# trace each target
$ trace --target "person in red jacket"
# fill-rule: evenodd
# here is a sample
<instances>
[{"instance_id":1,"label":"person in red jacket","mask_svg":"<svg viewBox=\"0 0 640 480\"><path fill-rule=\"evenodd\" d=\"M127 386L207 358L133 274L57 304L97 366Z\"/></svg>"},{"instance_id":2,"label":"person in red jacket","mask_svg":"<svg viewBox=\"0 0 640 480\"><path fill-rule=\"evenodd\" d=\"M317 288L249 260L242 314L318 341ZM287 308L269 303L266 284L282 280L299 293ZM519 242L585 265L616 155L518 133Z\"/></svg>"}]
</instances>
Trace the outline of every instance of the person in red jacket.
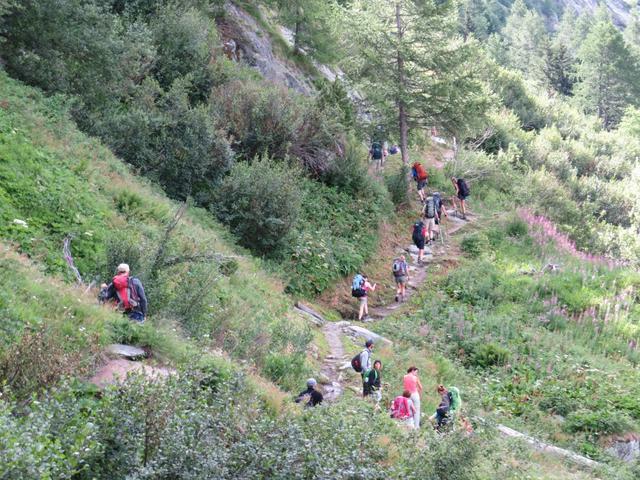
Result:
<instances>
[{"instance_id":1,"label":"person in red jacket","mask_svg":"<svg viewBox=\"0 0 640 480\"><path fill-rule=\"evenodd\" d=\"M102 301L116 300L118 308L131 319L141 324L143 323L147 314L148 303L142 283L138 278L130 276L130 272L129 265L123 263L118 266L116 270L116 274L113 278L112 282L101 292L100 297Z\"/></svg>"}]
</instances>

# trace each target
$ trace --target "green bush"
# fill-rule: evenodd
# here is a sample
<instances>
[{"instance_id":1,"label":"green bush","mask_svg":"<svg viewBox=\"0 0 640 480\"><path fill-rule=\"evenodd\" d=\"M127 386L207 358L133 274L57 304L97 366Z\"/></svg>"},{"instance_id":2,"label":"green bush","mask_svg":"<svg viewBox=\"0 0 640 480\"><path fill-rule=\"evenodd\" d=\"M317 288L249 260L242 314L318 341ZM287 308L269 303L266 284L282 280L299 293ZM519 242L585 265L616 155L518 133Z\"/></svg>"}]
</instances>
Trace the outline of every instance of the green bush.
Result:
<instances>
[{"instance_id":1,"label":"green bush","mask_svg":"<svg viewBox=\"0 0 640 480\"><path fill-rule=\"evenodd\" d=\"M516 238L525 237L528 233L528 227L526 223L522 220L518 218L515 218L508 223L506 227L506 232L509 237Z\"/></svg>"},{"instance_id":2,"label":"green bush","mask_svg":"<svg viewBox=\"0 0 640 480\"><path fill-rule=\"evenodd\" d=\"M564 429L569 433L584 432L596 436L601 436L628 432L634 425L632 421L625 415L618 412L614 412L608 409L594 411L590 410L579 410L569 414L564 425Z\"/></svg>"},{"instance_id":3,"label":"green bush","mask_svg":"<svg viewBox=\"0 0 640 480\"><path fill-rule=\"evenodd\" d=\"M474 258L478 257L483 254L488 252L490 247L489 241L486 234L478 232L478 233L469 234L464 236L461 242L461 247L464 252L471 257Z\"/></svg>"},{"instance_id":4,"label":"green bush","mask_svg":"<svg viewBox=\"0 0 640 480\"><path fill-rule=\"evenodd\" d=\"M509 359L510 353L507 349L501 347L493 343L476 345L471 354L467 358L467 366L477 367L485 369L494 366L504 365L507 361Z\"/></svg>"},{"instance_id":5,"label":"green bush","mask_svg":"<svg viewBox=\"0 0 640 480\"><path fill-rule=\"evenodd\" d=\"M407 205L410 201L409 196L409 168L403 164L397 172L385 176L385 182L387 189L390 193L392 202L398 207L399 206Z\"/></svg>"},{"instance_id":6,"label":"green bush","mask_svg":"<svg viewBox=\"0 0 640 480\"><path fill-rule=\"evenodd\" d=\"M240 244L260 255L274 255L289 242L289 236L297 221L300 212L301 194L298 184L301 172L264 157L251 163L239 163L234 166L217 191L215 204L210 208L220 221L229 226L232 233L237 237Z\"/></svg>"}]
</instances>

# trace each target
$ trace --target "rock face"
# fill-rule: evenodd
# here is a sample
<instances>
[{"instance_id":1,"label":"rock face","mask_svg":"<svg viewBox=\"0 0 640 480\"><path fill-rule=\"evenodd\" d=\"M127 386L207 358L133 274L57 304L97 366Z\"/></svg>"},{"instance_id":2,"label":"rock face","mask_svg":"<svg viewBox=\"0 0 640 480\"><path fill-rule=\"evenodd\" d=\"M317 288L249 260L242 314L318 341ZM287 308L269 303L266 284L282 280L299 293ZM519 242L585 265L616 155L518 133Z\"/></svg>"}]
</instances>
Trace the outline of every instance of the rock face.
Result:
<instances>
[{"instance_id":1,"label":"rock face","mask_svg":"<svg viewBox=\"0 0 640 480\"><path fill-rule=\"evenodd\" d=\"M252 16L231 1L226 1L225 6L226 15L218 20L218 29L221 34L225 53L233 60L243 62L259 71L264 78L280 85L284 85L305 95L310 95L315 90L304 73L295 65L279 58L274 52L270 34L261 27Z\"/></svg>"},{"instance_id":2,"label":"rock face","mask_svg":"<svg viewBox=\"0 0 640 480\"><path fill-rule=\"evenodd\" d=\"M619 27L622 27L628 24L630 19L630 5L624 0L606 0L603 2L611 14L614 24ZM601 2L597 0L562 0L559 2L563 5L565 10L568 8L579 13L594 14L597 8ZM558 19L549 19L554 23L558 21Z\"/></svg>"},{"instance_id":3,"label":"rock face","mask_svg":"<svg viewBox=\"0 0 640 480\"><path fill-rule=\"evenodd\" d=\"M605 451L626 462L632 462L640 458L640 435L630 435L625 438L614 439L610 445Z\"/></svg>"}]
</instances>

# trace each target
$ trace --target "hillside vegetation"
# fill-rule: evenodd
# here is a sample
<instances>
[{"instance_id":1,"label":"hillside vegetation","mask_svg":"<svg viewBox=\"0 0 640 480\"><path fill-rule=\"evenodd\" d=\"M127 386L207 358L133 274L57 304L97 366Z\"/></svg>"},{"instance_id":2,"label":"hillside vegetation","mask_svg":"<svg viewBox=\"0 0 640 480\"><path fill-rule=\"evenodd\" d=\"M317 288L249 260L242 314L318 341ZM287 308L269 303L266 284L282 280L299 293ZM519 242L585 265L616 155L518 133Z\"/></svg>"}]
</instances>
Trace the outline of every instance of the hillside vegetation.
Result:
<instances>
[{"instance_id":1,"label":"hillside vegetation","mask_svg":"<svg viewBox=\"0 0 640 480\"><path fill-rule=\"evenodd\" d=\"M640 198L638 193L640 142L640 19L635 13L621 32L604 9L578 15L554 2L331 0L232 2L193 0L0 0L0 314L0 478L264 478L633 479L640 475L639 460L624 462L611 453L612 442L640 436L640 274ZM385 411L360 398L360 377L347 370L333 380L345 388L338 400L314 409L302 409L291 400L310 376L318 376L333 352L325 335L292 307L300 298L314 305L329 319L352 318L355 303L348 291L352 273L366 271L382 286L371 298L373 307L388 307L392 299L389 266L398 249L410 245L410 225L420 213L408 167L417 160L429 167L429 189L452 194L450 176L464 177L471 187L470 218L442 247L408 301L366 327L394 341L375 350L384 363L384 406L397 395L408 364L423 372L425 417L436 407L435 385L459 385L474 433L400 429ZM141 326L97 302L97 290L123 261L144 284L151 304L147 321ZM139 345L150 355L145 364L165 369L170 375L157 383L136 374L120 385L99 389L88 381L107 360L103 349L112 342ZM498 437L495 424L506 425L601 462L589 471L529 449L523 442ZM369 143L386 140L401 147L380 173L366 161ZM286 82L305 86L296 91L268 79L265 64L306 77ZM363 346L344 335L338 339L349 357Z\"/></svg>"}]
</instances>

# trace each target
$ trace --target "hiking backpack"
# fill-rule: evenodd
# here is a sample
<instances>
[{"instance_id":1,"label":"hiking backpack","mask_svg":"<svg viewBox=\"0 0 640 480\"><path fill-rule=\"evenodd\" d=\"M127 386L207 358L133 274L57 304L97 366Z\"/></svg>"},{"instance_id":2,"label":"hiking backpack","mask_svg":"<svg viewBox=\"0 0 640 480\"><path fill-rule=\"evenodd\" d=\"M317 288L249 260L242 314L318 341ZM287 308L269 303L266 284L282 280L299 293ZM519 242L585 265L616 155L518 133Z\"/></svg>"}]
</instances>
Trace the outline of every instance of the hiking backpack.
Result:
<instances>
[{"instance_id":1,"label":"hiking backpack","mask_svg":"<svg viewBox=\"0 0 640 480\"><path fill-rule=\"evenodd\" d=\"M442 199L439 193L438 192L434 192L432 196L433 196L434 203L436 211L438 214L438 216L440 216L442 208Z\"/></svg>"},{"instance_id":2,"label":"hiking backpack","mask_svg":"<svg viewBox=\"0 0 640 480\"><path fill-rule=\"evenodd\" d=\"M429 219L435 218L436 214L436 207L434 198L431 196L425 200L424 213L425 217Z\"/></svg>"},{"instance_id":3,"label":"hiking backpack","mask_svg":"<svg viewBox=\"0 0 640 480\"><path fill-rule=\"evenodd\" d=\"M125 277L120 275L113 278L113 282L118 300L118 306L122 308L126 311L132 310L139 306L140 302L140 298L136 289L132 281L135 277Z\"/></svg>"},{"instance_id":4,"label":"hiking backpack","mask_svg":"<svg viewBox=\"0 0 640 480\"><path fill-rule=\"evenodd\" d=\"M363 287L364 287L364 277L360 274L356 274L352 281L352 296L358 298L365 296L366 292Z\"/></svg>"},{"instance_id":5,"label":"hiking backpack","mask_svg":"<svg viewBox=\"0 0 640 480\"><path fill-rule=\"evenodd\" d=\"M398 259L395 259L392 268L393 273L395 277L400 277L405 275L406 274L405 270L405 266L404 266L402 261Z\"/></svg>"},{"instance_id":6,"label":"hiking backpack","mask_svg":"<svg viewBox=\"0 0 640 480\"><path fill-rule=\"evenodd\" d=\"M457 181L460 194L464 196L469 196L470 192L470 190L465 180L461 178L460 177Z\"/></svg>"},{"instance_id":7,"label":"hiking backpack","mask_svg":"<svg viewBox=\"0 0 640 480\"><path fill-rule=\"evenodd\" d=\"M419 181L423 181L428 179L428 175L421 163L417 162L416 161L413 165L414 178Z\"/></svg>"},{"instance_id":8,"label":"hiking backpack","mask_svg":"<svg viewBox=\"0 0 640 480\"><path fill-rule=\"evenodd\" d=\"M380 144L378 142L374 142L372 145L371 150L372 157L375 159L379 159L382 158L382 148Z\"/></svg>"},{"instance_id":9,"label":"hiking backpack","mask_svg":"<svg viewBox=\"0 0 640 480\"><path fill-rule=\"evenodd\" d=\"M394 145L390 147L389 153L392 155L394 155L398 153L398 147Z\"/></svg>"},{"instance_id":10,"label":"hiking backpack","mask_svg":"<svg viewBox=\"0 0 640 480\"><path fill-rule=\"evenodd\" d=\"M352 368L357 372L360 373L363 371L360 358L362 353L358 353L352 358L351 363Z\"/></svg>"},{"instance_id":11,"label":"hiking backpack","mask_svg":"<svg viewBox=\"0 0 640 480\"><path fill-rule=\"evenodd\" d=\"M418 241L424 238L424 223L421 221L419 221L414 224L412 238L415 241L413 242Z\"/></svg>"}]
</instances>

